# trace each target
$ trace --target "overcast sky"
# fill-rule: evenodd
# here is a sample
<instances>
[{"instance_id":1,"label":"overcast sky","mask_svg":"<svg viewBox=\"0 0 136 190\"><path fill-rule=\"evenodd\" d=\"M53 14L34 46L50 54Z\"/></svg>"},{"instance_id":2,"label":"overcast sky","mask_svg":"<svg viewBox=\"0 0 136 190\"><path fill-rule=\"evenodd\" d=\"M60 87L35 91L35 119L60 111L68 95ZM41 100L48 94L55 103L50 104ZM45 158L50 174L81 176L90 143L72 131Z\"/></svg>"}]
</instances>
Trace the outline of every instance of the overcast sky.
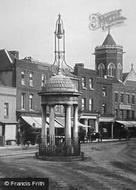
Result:
<instances>
[{"instance_id":1,"label":"overcast sky","mask_svg":"<svg viewBox=\"0 0 136 190\"><path fill-rule=\"evenodd\" d=\"M126 53L124 55L124 72L129 71L131 63L133 63L136 70L136 53L135 49L136 43L136 0L0 0L0 49L4 48L8 50L18 50L20 54L20 58L23 58L27 56L31 56L35 59L40 61L47 62L52 64L54 59L54 37L55 23L57 19L58 14L61 13L64 24L64 27L66 35L66 63L73 67L76 62L80 62L84 63L85 67L89 68L94 69L94 55L92 55L96 46L102 44L108 32L104 32L100 29L96 31L91 31L89 28L89 15L95 13L99 12L101 14L114 10L122 9L122 16L125 16L127 19L124 25L112 29L111 32L112 35L117 44L123 46Z\"/></svg>"}]
</instances>

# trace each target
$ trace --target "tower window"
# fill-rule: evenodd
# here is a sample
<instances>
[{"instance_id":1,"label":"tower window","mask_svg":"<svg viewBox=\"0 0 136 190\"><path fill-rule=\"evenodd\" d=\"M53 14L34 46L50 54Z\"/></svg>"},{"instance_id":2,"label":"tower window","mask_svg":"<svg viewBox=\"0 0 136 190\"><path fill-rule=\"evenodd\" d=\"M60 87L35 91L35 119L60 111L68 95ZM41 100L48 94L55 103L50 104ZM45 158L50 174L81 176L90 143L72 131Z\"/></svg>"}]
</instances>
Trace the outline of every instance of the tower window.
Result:
<instances>
[{"instance_id":1,"label":"tower window","mask_svg":"<svg viewBox=\"0 0 136 190\"><path fill-rule=\"evenodd\" d=\"M100 77L104 77L105 67L103 63L100 63L98 67L98 76Z\"/></svg>"},{"instance_id":2,"label":"tower window","mask_svg":"<svg viewBox=\"0 0 136 190\"><path fill-rule=\"evenodd\" d=\"M118 80L121 80L122 78L121 79L122 75L122 67L120 63L118 63L117 70L117 76Z\"/></svg>"},{"instance_id":3,"label":"tower window","mask_svg":"<svg viewBox=\"0 0 136 190\"><path fill-rule=\"evenodd\" d=\"M111 62L108 66L108 76L114 77L115 75L115 65L112 63Z\"/></svg>"}]
</instances>

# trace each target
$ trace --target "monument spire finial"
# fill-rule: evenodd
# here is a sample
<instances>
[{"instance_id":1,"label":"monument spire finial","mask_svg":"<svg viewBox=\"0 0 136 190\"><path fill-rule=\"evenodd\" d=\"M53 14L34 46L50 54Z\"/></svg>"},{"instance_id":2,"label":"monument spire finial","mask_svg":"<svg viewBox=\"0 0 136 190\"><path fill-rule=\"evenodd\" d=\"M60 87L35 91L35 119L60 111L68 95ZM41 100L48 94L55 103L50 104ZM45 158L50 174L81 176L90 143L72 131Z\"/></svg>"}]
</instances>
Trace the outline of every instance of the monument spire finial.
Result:
<instances>
[{"instance_id":1,"label":"monument spire finial","mask_svg":"<svg viewBox=\"0 0 136 190\"><path fill-rule=\"evenodd\" d=\"M108 27L108 34L110 34L110 27Z\"/></svg>"},{"instance_id":2,"label":"monument spire finial","mask_svg":"<svg viewBox=\"0 0 136 190\"><path fill-rule=\"evenodd\" d=\"M134 64L132 62L131 66L131 70L135 69L134 68Z\"/></svg>"}]
</instances>

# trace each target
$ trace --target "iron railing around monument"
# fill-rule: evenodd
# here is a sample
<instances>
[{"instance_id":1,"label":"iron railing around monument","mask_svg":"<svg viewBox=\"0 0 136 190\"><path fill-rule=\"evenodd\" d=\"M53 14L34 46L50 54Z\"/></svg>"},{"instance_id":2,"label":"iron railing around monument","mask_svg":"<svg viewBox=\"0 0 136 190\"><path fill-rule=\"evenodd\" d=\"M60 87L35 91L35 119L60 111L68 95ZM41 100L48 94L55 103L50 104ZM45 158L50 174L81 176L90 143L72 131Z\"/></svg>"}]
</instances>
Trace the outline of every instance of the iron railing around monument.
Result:
<instances>
[{"instance_id":1,"label":"iron railing around monument","mask_svg":"<svg viewBox=\"0 0 136 190\"><path fill-rule=\"evenodd\" d=\"M46 146L41 143L39 145L39 156L44 156L42 155L47 156L79 156L81 152L80 144L79 141L76 145L73 140L69 139L69 141L70 143L68 144L67 145L65 141L61 142L57 143L59 144L51 145L50 144L46 145Z\"/></svg>"}]
</instances>

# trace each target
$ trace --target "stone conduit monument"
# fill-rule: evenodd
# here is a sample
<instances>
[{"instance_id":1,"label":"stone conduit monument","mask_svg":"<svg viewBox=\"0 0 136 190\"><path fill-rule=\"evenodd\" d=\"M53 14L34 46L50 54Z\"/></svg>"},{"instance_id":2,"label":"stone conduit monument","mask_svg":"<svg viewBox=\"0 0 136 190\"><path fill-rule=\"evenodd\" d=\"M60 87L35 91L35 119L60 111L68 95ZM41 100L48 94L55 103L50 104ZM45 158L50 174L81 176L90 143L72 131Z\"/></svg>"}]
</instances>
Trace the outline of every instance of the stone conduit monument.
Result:
<instances>
[{"instance_id":1,"label":"stone conduit monument","mask_svg":"<svg viewBox=\"0 0 136 190\"><path fill-rule=\"evenodd\" d=\"M45 86L39 94L41 96L42 116L42 128L41 143L39 147L39 153L36 155L44 158L64 156L62 157L71 156L80 156L80 144L78 138L78 98L80 94L78 90L73 82L70 77L65 75L64 70L63 64L65 64L65 32L63 28L63 23L61 19L61 16L59 15L56 23L55 38L55 64L57 64L56 71L56 73L49 78L46 82ZM54 109L56 105L62 105L64 106L65 114L64 113L65 122L64 126L65 136L64 141L58 144L56 144L55 139L55 113ZM49 108L49 138L47 138L47 128L46 124L47 114L47 105ZM73 116L71 111L73 108ZM73 118L73 122L71 122L72 120L72 116Z\"/></svg>"}]
</instances>

